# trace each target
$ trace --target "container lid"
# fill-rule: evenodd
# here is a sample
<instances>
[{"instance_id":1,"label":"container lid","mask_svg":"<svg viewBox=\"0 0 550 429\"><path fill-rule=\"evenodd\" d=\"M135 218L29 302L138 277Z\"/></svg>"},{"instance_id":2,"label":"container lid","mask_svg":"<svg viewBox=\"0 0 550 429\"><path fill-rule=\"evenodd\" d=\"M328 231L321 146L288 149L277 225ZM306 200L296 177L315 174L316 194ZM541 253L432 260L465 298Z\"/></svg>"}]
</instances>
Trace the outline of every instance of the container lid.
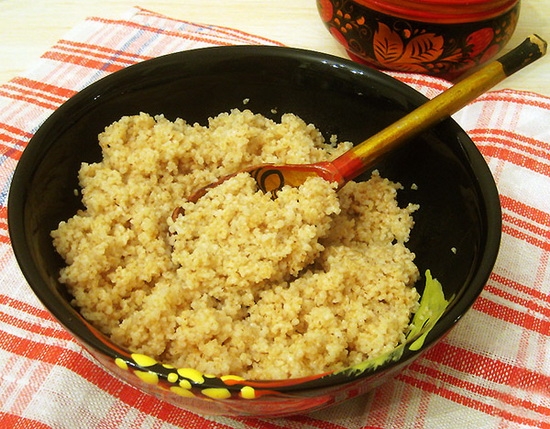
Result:
<instances>
[{"instance_id":1,"label":"container lid","mask_svg":"<svg viewBox=\"0 0 550 429\"><path fill-rule=\"evenodd\" d=\"M377 11L395 16L419 21L453 23L463 23L490 19L505 13L517 4L520 0L354 0L358 3Z\"/></svg>"}]
</instances>

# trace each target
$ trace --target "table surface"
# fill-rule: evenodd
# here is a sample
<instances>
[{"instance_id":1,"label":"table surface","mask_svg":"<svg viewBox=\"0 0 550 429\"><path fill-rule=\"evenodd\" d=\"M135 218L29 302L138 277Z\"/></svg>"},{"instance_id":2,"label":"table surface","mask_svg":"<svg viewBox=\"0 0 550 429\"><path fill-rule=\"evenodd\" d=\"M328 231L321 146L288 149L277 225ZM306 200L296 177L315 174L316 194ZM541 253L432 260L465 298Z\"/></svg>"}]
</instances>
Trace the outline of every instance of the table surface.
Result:
<instances>
[{"instance_id":1,"label":"table surface","mask_svg":"<svg viewBox=\"0 0 550 429\"><path fill-rule=\"evenodd\" d=\"M88 16L96 16L106 18L117 18L131 7L135 5L176 18L198 23L219 25L234 28L278 41L290 46L310 49L346 57L346 52L330 35L319 18L315 0L282 0L274 1L240 0L225 1L215 0L182 0L172 1L100 0L88 1L54 0L35 0L31 2L18 0L2 0L0 20L0 85L26 70L44 52L66 33L71 28ZM550 0L523 0L518 27L508 47L515 46L531 33L536 33L546 39L550 39L550 15L546 13L550 6ZM531 91L550 96L550 55L506 80L497 87Z\"/></svg>"}]
</instances>

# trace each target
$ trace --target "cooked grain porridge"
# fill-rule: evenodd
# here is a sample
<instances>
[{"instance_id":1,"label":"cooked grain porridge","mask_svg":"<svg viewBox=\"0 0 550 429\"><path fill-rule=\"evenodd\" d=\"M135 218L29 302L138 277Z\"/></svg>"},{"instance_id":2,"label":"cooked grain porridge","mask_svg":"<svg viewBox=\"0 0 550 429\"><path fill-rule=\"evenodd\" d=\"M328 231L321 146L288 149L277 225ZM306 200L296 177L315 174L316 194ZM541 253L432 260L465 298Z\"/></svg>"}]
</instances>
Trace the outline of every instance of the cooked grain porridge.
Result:
<instances>
[{"instance_id":1,"label":"cooked grain porridge","mask_svg":"<svg viewBox=\"0 0 550 429\"><path fill-rule=\"evenodd\" d=\"M417 309L419 296L413 285L418 277L413 254L406 247L417 205L400 208L395 199L400 186L374 173L368 182L349 183L337 193L333 185L321 179L310 179L298 188L285 187L274 198L257 190L249 173L242 173L214 188L195 203L187 202L185 196L222 176L261 163L311 163L330 159L348 149L351 143L326 144L319 130L291 114L283 114L280 124L248 110L234 110L211 119L206 126L142 114L123 118L110 126L98 138L104 155L101 162L82 165L79 175L84 208L52 232L55 247L66 263L60 274L82 315L119 345L178 367L191 367L208 374L233 374L252 379L278 379L303 376L344 368L389 351L403 341L412 313ZM173 220L171 214L175 207L182 206L183 214Z\"/></svg>"}]
</instances>

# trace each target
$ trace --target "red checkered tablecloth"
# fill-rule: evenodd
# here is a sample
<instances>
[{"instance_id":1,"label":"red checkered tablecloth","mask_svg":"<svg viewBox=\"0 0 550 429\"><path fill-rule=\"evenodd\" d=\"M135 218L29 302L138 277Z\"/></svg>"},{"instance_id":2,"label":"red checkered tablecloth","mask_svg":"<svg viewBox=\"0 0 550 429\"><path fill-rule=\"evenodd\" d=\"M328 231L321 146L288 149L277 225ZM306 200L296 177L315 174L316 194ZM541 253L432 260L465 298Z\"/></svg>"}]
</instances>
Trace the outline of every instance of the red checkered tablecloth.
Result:
<instances>
[{"instance_id":1,"label":"red checkered tablecloth","mask_svg":"<svg viewBox=\"0 0 550 429\"><path fill-rule=\"evenodd\" d=\"M455 116L485 156L497 182L503 209L503 235L501 252L485 290L470 311L446 339L424 355L399 376L367 395L311 415L271 420L254 418L204 417L182 410L142 393L109 375L49 314L32 294L15 261L7 230L7 197L12 174L23 149L41 124L62 102L97 79L137 62L176 51L218 45L245 44L279 44L238 30L180 21L135 7L118 20L90 18L79 24L42 56L33 69L0 86L0 428L9 428L243 428L306 428L329 429L391 428L550 428L550 98L532 93L504 90L486 93ZM431 98L450 85L446 81L419 75L393 74Z\"/></svg>"}]
</instances>

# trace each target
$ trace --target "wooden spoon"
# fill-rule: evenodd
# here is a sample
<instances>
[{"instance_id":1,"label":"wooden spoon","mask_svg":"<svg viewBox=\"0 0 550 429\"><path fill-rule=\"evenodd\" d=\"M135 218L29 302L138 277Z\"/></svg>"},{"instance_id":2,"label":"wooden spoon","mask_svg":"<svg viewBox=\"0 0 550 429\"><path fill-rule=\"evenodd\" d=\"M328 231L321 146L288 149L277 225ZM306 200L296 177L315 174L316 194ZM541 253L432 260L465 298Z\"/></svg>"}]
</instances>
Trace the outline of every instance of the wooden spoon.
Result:
<instances>
[{"instance_id":1,"label":"wooden spoon","mask_svg":"<svg viewBox=\"0 0 550 429\"><path fill-rule=\"evenodd\" d=\"M484 66L476 72L414 110L396 122L346 152L332 161L309 164L299 164L277 165L268 164L255 166L242 170L250 173L256 180L261 191L275 193L285 185L300 186L308 177L317 176L331 182L337 182L340 188L374 165L377 160L406 140L448 117L507 77L538 59L546 53L547 43L536 35L531 35L517 47L500 58ZM195 202L210 189L239 173L234 173L198 190L187 199ZM174 219L182 212L178 207L173 214Z\"/></svg>"}]
</instances>

